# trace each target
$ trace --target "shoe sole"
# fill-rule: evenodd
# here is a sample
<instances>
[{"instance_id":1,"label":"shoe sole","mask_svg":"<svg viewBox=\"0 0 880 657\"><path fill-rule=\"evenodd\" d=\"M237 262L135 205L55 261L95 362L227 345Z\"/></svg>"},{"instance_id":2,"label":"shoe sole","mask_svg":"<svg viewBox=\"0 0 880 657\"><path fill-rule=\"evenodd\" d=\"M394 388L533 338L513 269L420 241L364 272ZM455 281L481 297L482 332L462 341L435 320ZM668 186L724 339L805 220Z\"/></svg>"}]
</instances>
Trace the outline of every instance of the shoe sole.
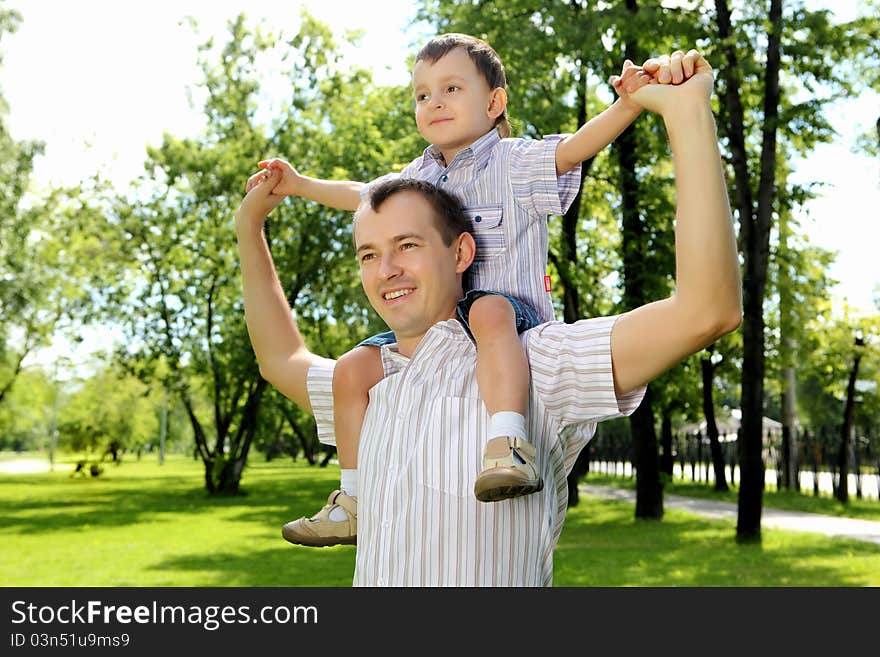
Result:
<instances>
[{"instance_id":1,"label":"shoe sole","mask_svg":"<svg viewBox=\"0 0 880 657\"><path fill-rule=\"evenodd\" d=\"M516 482L519 472L511 468L497 468L498 472L488 471L482 474L475 483L474 490L475 497L482 502L495 502L539 492L543 489L543 481L540 477L536 480L524 480L520 478Z\"/></svg>"},{"instance_id":2,"label":"shoe sole","mask_svg":"<svg viewBox=\"0 0 880 657\"><path fill-rule=\"evenodd\" d=\"M293 544L311 547L329 547L337 545L356 545L356 537L310 537L300 536L282 531L282 535L284 539Z\"/></svg>"}]
</instances>

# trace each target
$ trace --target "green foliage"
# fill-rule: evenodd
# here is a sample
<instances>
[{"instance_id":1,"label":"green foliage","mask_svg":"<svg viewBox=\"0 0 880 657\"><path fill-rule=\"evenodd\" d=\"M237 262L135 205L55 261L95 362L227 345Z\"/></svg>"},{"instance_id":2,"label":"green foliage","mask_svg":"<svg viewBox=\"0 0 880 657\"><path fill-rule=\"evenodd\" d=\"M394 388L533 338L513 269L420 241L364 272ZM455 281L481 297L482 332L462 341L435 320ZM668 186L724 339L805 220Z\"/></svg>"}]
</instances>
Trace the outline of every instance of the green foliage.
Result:
<instances>
[{"instance_id":1,"label":"green foliage","mask_svg":"<svg viewBox=\"0 0 880 657\"><path fill-rule=\"evenodd\" d=\"M0 451L10 450L15 451L34 450L47 446L50 429L54 394L53 385L49 377L42 370L34 368L23 371L0 406Z\"/></svg>"},{"instance_id":2,"label":"green foliage","mask_svg":"<svg viewBox=\"0 0 880 657\"><path fill-rule=\"evenodd\" d=\"M808 324L812 357L802 364L798 390L799 410L813 436L830 448L839 444L848 381L856 356L860 354L859 381L865 384L857 386L855 416L856 436L869 447L874 456L880 453L880 437L876 428L880 425L880 391L877 384L880 379L880 316L855 316L848 312L841 316L818 316ZM864 346L857 346L854 341L858 336L864 340Z\"/></svg>"},{"instance_id":3,"label":"green foliage","mask_svg":"<svg viewBox=\"0 0 880 657\"><path fill-rule=\"evenodd\" d=\"M59 411L59 446L88 456L100 458L112 452L136 452L147 444L156 442L159 431L156 409L161 402L157 394L135 377L126 373L117 365L108 365L89 377L67 395Z\"/></svg>"}]
</instances>

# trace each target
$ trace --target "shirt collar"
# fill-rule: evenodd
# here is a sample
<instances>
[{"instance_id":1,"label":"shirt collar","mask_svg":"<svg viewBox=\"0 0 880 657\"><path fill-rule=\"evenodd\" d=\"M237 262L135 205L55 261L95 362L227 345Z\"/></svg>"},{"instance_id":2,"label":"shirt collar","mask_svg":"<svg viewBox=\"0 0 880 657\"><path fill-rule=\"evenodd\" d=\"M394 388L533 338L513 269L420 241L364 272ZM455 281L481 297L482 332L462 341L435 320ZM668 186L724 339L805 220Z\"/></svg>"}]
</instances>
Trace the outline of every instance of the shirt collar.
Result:
<instances>
[{"instance_id":1,"label":"shirt collar","mask_svg":"<svg viewBox=\"0 0 880 657\"><path fill-rule=\"evenodd\" d=\"M470 342L471 341L461 323L456 318L439 322L432 326L425 335L417 347L413 357L420 357L422 351L430 352L436 350L437 345L447 340ZM411 359L399 353L397 343L387 345L380 346L381 358L385 377L390 376L406 368L410 364Z\"/></svg>"},{"instance_id":2,"label":"shirt collar","mask_svg":"<svg viewBox=\"0 0 880 657\"><path fill-rule=\"evenodd\" d=\"M420 169L423 169L433 163L442 169L448 168L455 164L473 160L477 171L482 170L486 165L493 150L501 139L497 129L493 127L492 129L457 154L452 163L445 165L443 156L438 147L432 144L424 150Z\"/></svg>"}]
</instances>

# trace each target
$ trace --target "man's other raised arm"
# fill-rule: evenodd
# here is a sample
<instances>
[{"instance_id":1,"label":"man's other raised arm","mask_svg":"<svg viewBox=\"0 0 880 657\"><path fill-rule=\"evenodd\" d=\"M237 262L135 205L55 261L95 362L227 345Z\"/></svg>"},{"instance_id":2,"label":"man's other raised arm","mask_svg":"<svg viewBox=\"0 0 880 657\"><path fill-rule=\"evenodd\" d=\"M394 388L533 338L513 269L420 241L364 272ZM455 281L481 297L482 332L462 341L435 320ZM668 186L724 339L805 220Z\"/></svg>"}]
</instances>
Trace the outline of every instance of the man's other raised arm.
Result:
<instances>
[{"instance_id":1,"label":"man's other raised arm","mask_svg":"<svg viewBox=\"0 0 880 657\"><path fill-rule=\"evenodd\" d=\"M619 393L625 393L649 382L688 356L697 352L740 325L742 314L740 272L734 231L714 120L709 103L713 85L713 72L708 63L695 51L690 51L682 65L695 67L693 77L680 85L650 84L632 94L632 98L647 109L662 114L669 137L675 171L677 205L675 230L676 288L671 297L638 308L621 316L613 328L611 339L615 387ZM653 69L650 60L644 64L647 71Z\"/></svg>"},{"instance_id":2,"label":"man's other raised arm","mask_svg":"<svg viewBox=\"0 0 880 657\"><path fill-rule=\"evenodd\" d=\"M294 319L278 276L263 231L266 217L285 197L270 193L282 175L277 171L271 171L267 179L253 187L246 195L235 215L235 226L239 251L245 313L249 336L259 365L261 375L283 394L308 412L312 412L307 387L307 376L310 367L323 359L308 351Z\"/></svg>"}]
</instances>

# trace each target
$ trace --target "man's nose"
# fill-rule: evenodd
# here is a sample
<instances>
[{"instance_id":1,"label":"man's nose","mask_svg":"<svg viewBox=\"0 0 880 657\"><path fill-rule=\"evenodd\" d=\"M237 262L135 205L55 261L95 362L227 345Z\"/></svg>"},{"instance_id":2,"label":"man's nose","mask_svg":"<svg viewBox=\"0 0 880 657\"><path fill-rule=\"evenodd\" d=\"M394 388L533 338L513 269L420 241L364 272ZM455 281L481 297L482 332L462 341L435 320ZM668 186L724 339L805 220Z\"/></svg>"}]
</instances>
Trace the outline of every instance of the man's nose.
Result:
<instances>
[{"instance_id":1,"label":"man's nose","mask_svg":"<svg viewBox=\"0 0 880 657\"><path fill-rule=\"evenodd\" d=\"M401 274L401 269L396 260L395 254L387 254L382 256L382 259L380 265L379 273L382 278L386 280L391 279Z\"/></svg>"}]
</instances>

